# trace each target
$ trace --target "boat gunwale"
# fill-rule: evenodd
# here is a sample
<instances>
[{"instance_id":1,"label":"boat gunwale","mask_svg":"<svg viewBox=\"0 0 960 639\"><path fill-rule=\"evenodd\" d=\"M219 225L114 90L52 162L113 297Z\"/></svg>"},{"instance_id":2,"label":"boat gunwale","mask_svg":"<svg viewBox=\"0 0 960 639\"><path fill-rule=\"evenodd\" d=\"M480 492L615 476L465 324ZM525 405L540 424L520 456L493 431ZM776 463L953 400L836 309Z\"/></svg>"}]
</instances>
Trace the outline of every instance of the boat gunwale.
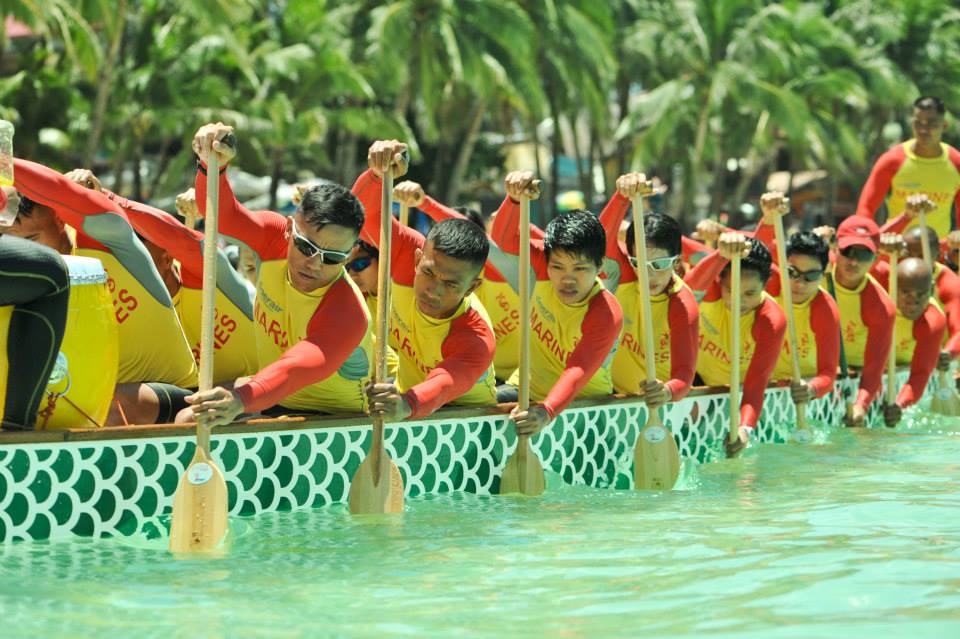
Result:
<instances>
[{"instance_id":1,"label":"boat gunwale","mask_svg":"<svg viewBox=\"0 0 960 639\"><path fill-rule=\"evenodd\" d=\"M80 428L46 431L0 431L0 446L78 442L150 439L194 436L197 428L191 424L155 424L149 425L116 426L97 428ZM236 435L369 426L371 422L368 414L295 415L272 418L253 418L217 428L213 435ZM506 403L487 407L451 407L441 408L426 419L391 423L391 427L483 417L496 417L508 414L516 404ZM635 403L641 400L635 395L616 394L608 397L573 401L569 408L581 408ZM685 398L722 394L728 391L727 386L698 386L692 388ZM766 390L789 389L788 382L780 381L768 385ZM898 367L898 371L909 370L909 366ZM848 379L857 379L858 375L851 373ZM838 373L838 383L842 379Z\"/></svg>"}]
</instances>

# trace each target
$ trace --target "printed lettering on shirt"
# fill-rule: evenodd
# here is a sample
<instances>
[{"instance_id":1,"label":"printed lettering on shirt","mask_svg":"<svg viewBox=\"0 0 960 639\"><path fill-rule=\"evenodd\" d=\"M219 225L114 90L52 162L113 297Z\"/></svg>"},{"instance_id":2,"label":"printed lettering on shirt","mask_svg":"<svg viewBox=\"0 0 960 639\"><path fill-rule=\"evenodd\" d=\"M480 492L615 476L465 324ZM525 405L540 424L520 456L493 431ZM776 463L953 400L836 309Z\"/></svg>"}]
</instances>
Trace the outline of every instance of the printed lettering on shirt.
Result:
<instances>
[{"instance_id":1,"label":"printed lettering on shirt","mask_svg":"<svg viewBox=\"0 0 960 639\"><path fill-rule=\"evenodd\" d=\"M108 290L112 296L116 319L118 324L122 324L129 318L131 314L139 305L138 299L126 288L122 288L118 289L116 282L113 278L108 276L107 283Z\"/></svg>"},{"instance_id":2,"label":"printed lettering on shirt","mask_svg":"<svg viewBox=\"0 0 960 639\"><path fill-rule=\"evenodd\" d=\"M219 350L226 346L233 334L236 330L238 325L236 321L231 319L229 315L221 314L219 309L215 309L214 344L214 351ZM192 349L194 359L199 363L200 355L200 347L199 343L195 343Z\"/></svg>"},{"instance_id":3,"label":"printed lettering on shirt","mask_svg":"<svg viewBox=\"0 0 960 639\"><path fill-rule=\"evenodd\" d=\"M538 314L537 309L531 309L531 330L547 348L548 351L558 358L561 362L566 363L567 357L569 353L563 350L557 339L549 328L544 328L543 322ZM538 309L542 307L538 303ZM576 349L576 343L572 348Z\"/></svg>"},{"instance_id":4,"label":"printed lettering on shirt","mask_svg":"<svg viewBox=\"0 0 960 639\"><path fill-rule=\"evenodd\" d=\"M273 339L274 343L285 351L289 346L289 342L287 333L276 320L272 320L268 321L267 313L261 308L259 297L255 303L254 312L257 325L269 336Z\"/></svg>"}]
</instances>

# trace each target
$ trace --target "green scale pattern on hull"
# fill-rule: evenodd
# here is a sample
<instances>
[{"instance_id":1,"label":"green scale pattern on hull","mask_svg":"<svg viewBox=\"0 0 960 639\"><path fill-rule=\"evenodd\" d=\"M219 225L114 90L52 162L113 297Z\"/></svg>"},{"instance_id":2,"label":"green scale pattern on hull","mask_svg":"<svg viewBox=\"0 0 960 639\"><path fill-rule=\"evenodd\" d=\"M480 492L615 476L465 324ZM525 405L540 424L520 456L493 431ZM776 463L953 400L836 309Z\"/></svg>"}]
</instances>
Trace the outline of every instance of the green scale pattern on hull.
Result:
<instances>
[{"instance_id":1,"label":"green scale pattern on hull","mask_svg":"<svg viewBox=\"0 0 960 639\"><path fill-rule=\"evenodd\" d=\"M73 535L99 537L140 533L150 521L170 513L176 484L193 454L194 438L186 436L93 442L0 445L0 541L36 540ZM315 507L346 501L349 483L369 444L370 427L346 426L230 435L228 427L217 432L212 442L212 455L222 467L228 485L231 516L254 514ZM455 420L449 418L391 425L386 430L386 448L403 475L407 497L450 492L497 493L502 466L517 442L504 414ZM530 442L546 468L568 483L626 490L632 486L632 451L640 428L647 420L643 403L625 401L570 409ZM681 457L701 463L715 462L728 421L726 394L692 396L670 406L664 419L676 438ZM758 432L759 442L787 442L795 422L795 410L787 389L768 389ZM847 400L855 392L858 380L850 379L839 390L807 406L810 424L840 425ZM877 402L867 420L872 427L882 424Z\"/></svg>"}]
</instances>

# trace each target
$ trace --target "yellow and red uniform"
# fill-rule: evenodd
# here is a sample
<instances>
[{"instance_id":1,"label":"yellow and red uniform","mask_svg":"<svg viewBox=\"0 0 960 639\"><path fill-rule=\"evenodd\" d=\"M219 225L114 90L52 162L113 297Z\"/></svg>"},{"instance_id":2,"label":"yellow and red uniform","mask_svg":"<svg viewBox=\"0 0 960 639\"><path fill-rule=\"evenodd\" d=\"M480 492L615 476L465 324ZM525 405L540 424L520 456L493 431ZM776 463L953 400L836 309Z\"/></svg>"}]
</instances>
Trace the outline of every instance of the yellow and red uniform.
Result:
<instances>
[{"instance_id":1,"label":"yellow and red uniform","mask_svg":"<svg viewBox=\"0 0 960 639\"><path fill-rule=\"evenodd\" d=\"M548 276L546 255L541 240L531 239L531 265L537 280L531 295L531 364L530 393L533 400L541 403L551 418L555 418L574 398L593 398L609 396L613 389L610 366L623 323L622 311L616 299L597 278L591 291L583 301L575 305L566 304L559 299ZM519 254L519 205L507 196L497 213L491 232L491 239L510 255ZM511 378L510 383L519 385L519 370Z\"/></svg>"},{"instance_id":2,"label":"yellow and red uniform","mask_svg":"<svg viewBox=\"0 0 960 639\"><path fill-rule=\"evenodd\" d=\"M257 298L254 307L254 329L260 370L246 383L236 388L247 412L258 412L277 404L290 409L329 412L362 412L366 405L364 388L372 369L372 339L369 314L360 292L342 269L329 285L307 293L297 290L290 282L287 269L287 218L277 213L265 211L253 213L238 203L224 171L220 173L219 226L222 231L247 245L261 260L257 284ZM205 212L207 176L201 169L196 177L196 196L201 212Z\"/></svg>"},{"instance_id":3,"label":"yellow and red uniform","mask_svg":"<svg viewBox=\"0 0 960 639\"><path fill-rule=\"evenodd\" d=\"M925 192L937 205L937 209L927 216L928 224L943 238L953 227L950 217L951 205L960 205L960 152L945 143L941 143L942 154L935 158L924 158L918 156L911 150L916 140L911 139L889 149L876 162L860 194L856 214L872 218L889 191L890 195L887 204L890 218L900 215L905 208L907 196ZM907 226L917 225L919 221L914 219Z\"/></svg>"},{"instance_id":4,"label":"yellow and red uniform","mask_svg":"<svg viewBox=\"0 0 960 639\"><path fill-rule=\"evenodd\" d=\"M474 294L466 296L452 315L444 319L432 318L420 312L413 289L416 270L415 253L425 245L425 237L412 228L401 226L397 220L392 219L391 262L392 300L390 318L390 345L397 354L399 362L396 383L412 411L411 418L423 418L445 404L476 406L495 404L495 379L493 367L495 340L489 317ZM364 205L365 221L362 238L371 245L379 246L381 211L380 196L382 181L369 169L358 177L353 190Z\"/></svg>"},{"instance_id":5,"label":"yellow and red uniform","mask_svg":"<svg viewBox=\"0 0 960 639\"><path fill-rule=\"evenodd\" d=\"M120 353L117 382L159 382L186 388L197 387L197 368L169 294L149 254L134 232L125 213L105 195L72 182L56 171L32 162L16 159L15 164L16 187L23 195L53 210L57 217L76 231L74 254L96 258L101 261L108 275L108 289L113 299L114 313L117 322Z\"/></svg>"},{"instance_id":6,"label":"yellow and red uniform","mask_svg":"<svg viewBox=\"0 0 960 639\"><path fill-rule=\"evenodd\" d=\"M107 196L122 207L135 229L148 240L166 250L180 265L181 289L173 296L173 302L196 361L199 362L203 274L203 234L188 228L171 215L148 205L130 200L105 191ZM253 304L239 273L231 267L225 255L218 248L217 279L214 338L214 380L232 381L239 377L250 375L258 371L256 343L253 326Z\"/></svg>"},{"instance_id":7,"label":"yellow and red uniform","mask_svg":"<svg viewBox=\"0 0 960 639\"><path fill-rule=\"evenodd\" d=\"M617 193L611 199L599 217L607 239L604 283L607 289L614 293L623 311L624 328L611 365L613 388L617 393L636 394L647 375L641 297L637 272L630 263L628 253L618 240L617 231L631 204L630 200ZM678 276L674 275L671 283L665 291L651 297L652 324L654 336L656 379L665 381L675 401L683 398L689 391L695 374L699 333L699 311L693 293Z\"/></svg>"},{"instance_id":8,"label":"yellow and red uniform","mask_svg":"<svg viewBox=\"0 0 960 639\"><path fill-rule=\"evenodd\" d=\"M915 403L922 397L929 379L937 365L940 349L946 330L946 319L943 312L932 299L924 312L917 320L908 320L897 310L895 326L895 338L896 360L898 365L910 364L910 374L907 382L898 392L896 402L903 409Z\"/></svg>"},{"instance_id":9,"label":"yellow and red uniform","mask_svg":"<svg viewBox=\"0 0 960 639\"><path fill-rule=\"evenodd\" d=\"M740 424L754 429L762 410L764 395L781 350L786 329L786 320L782 310L768 293L764 292L762 302L755 310L739 317L740 345L740 380L743 386L740 413ZM731 332L731 313L722 300L719 276L728 262L717 250L700 261L686 277L687 284L695 291L706 291L700 303L700 327L697 372L706 384L712 386L729 385L731 376L730 336Z\"/></svg>"}]
</instances>

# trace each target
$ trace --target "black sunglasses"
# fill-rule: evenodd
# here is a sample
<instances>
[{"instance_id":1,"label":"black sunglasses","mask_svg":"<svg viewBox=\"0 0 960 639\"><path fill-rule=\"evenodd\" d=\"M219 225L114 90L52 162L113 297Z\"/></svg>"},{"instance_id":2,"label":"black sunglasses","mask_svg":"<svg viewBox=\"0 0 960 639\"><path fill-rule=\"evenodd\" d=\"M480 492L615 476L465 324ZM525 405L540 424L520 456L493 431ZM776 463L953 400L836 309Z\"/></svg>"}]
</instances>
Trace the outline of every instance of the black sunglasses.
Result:
<instances>
[{"instance_id":1,"label":"black sunglasses","mask_svg":"<svg viewBox=\"0 0 960 639\"><path fill-rule=\"evenodd\" d=\"M369 256L362 256L348 262L344 267L348 272L360 273L370 266L373 258Z\"/></svg>"},{"instance_id":2,"label":"black sunglasses","mask_svg":"<svg viewBox=\"0 0 960 639\"><path fill-rule=\"evenodd\" d=\"M817 269L806 271L801 271L792 266L788 266L788 271L789 277L793 280L803 279L807 282L813 282L819 280L823 274L823 269Z\"/></svg>"},{"instance_id":3,"label":"black sunglasses","mask_svg":"<svg viewBox=\"0 0 960 639\"><path fill-rule=\"evenodd\" d=\"M871 261L875 258L875 254L868 248L860 246L850 246L839 251L846 259L852 259L861 262Z\"/></svg>"},{"instance_id":4,"label":"black sunglasses","mask_svg":"<svg viewBox=\"0 0 960 639\"><path fill-rule=\"evenodd\" d=\"M305 257L310 258L320 255L322 263L328 265L334 265L343 263L349 258L350 252L344 252L325 249L319 247L307 238L298 232L296 221L292 225L293 240L294 245Z\"/></svg>"}]
</instances>

